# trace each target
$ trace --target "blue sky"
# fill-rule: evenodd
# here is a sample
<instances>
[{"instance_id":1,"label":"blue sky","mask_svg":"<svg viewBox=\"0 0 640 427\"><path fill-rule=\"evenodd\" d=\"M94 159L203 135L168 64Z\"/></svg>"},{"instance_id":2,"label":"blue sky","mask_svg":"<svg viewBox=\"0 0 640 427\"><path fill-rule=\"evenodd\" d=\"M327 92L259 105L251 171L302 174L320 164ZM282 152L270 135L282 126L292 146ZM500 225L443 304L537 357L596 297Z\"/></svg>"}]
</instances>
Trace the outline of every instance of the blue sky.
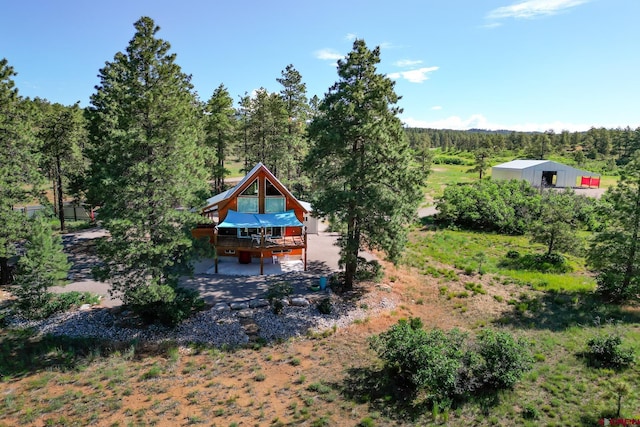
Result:
<instances>
[{"instance_id":1,"label":"blue sky","mask_svg":"<svg viewBox=\"0 0 640 427\"><path fill-rule=\"evenodd\" d=\"M395 80L403 112L400 118L409 126L461 129L475 128L523 130L585 130L592 127L640 127L640 24L640 0L322 0L246 0L242 2L211 0L114 0L102 2L82 0L0 0L0 57L6 57L19 75L14 79L21 95L67 104L79 101L85 107L98 82L97 71L119 51L124 51L134 32L133 23L142 16L149 16L162 28L157 36L169 42L183 71L192 75L194 85L201 99L206 101L221 82L225 85L236 102L241 94L263 87L272 92L281 90L276 80L287 65L292 63L306 82L309 96L322 96L337 79L335 61L350 51L354 37L364 39L369 47L381 46L379 70Z\"/></svg>"}]
</instances>

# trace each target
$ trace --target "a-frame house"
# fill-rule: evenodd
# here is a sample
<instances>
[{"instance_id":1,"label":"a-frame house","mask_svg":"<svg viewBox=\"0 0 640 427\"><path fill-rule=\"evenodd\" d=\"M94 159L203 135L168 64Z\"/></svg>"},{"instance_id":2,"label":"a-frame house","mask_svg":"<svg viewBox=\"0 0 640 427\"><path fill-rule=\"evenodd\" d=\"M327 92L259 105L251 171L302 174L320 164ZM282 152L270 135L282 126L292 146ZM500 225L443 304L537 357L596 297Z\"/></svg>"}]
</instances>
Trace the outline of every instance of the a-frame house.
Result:
<instances>
[{"instance_id":1,"label":"a-frame house","mask_svg":"<svg viewBox=\"0 0 640 427\"><path fill-rule=\"evenodd\" d=\"M201 210L201 214L214 222L210 225L202 225L191 232L196 237L208 236L215 249L215 272L218 273L218 258L222 256L236 257L240 263L251 263L253 259L260 259L260 274L264 274L264 261L277 262L282 258L298 258L303 260L305 271L307 267L307 237L306 228L303 223L309 213L305 205L295 198L290 192L262 163L258 163L236 186L210 198Z\"/></svg>"}]
</instances>

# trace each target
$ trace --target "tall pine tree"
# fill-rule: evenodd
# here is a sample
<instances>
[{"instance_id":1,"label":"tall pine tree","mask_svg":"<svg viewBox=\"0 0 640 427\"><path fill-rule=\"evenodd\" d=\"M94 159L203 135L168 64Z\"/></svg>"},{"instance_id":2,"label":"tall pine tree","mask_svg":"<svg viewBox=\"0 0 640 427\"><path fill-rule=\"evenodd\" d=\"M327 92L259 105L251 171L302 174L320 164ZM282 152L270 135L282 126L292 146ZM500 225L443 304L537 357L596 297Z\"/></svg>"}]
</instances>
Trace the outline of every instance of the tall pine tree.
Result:
<instances>
[{"instance_id":1,"label":"tall pine tree","mask_svg":"<svg viewBox=\"0 0 640 427\"><path fill-rule=\"evenodd\" d=\"M380 49L369 50L363 40L356 40L351 51L344 60L338 60L339 80L330 88L319 107L319 112L309 127L309 134L313 144L306 160L306 169L315 184L313 200L314 209L321 216L332 216L345 225L346 232L341 237L341 261L345 267L345 287L352 288L358 264L359 251L364 247L384 250L393 261L397 261L405 245L407 235L406 226L415 216L417 207L423 199L420 187L425 176L412 162L412 153L406 140L401 121L397 116L402 110L395 105L400 98L394 93L394 83L384 75L377 72L376 66L380 61Z\"/></svg>"},{"instance_id":2,"label":"tall pine tree","mask_svg":"<svg viewBox=\"0 0 640 427\"><path fill-rule=\"evenodd\" d=\"M6 59L0 59L0 66L0 285L6 285L10 282L9 259L16 254L15 243L24 237L26 230L27 215L13 209L27 203L33 199L36 194L37 185L41 182L41 177L37 169L38 161L32 124L25 103L18 94L18 90L14 86L13 78L16 74Z\"/></svg>"},{"instance_id":3,"label":"tall pine tree","mask_svg":"<svg viewBox=\"0 0 640 427\"><path fill-rule=\"evenodd\" d=\"M214 191L217 193L224 191L224 178L229 172L225 167L225 163L235 139L235 132L236 126L235 111L233 107L233 101L224 85L220 84L215 90L207 103L205 108L206 116L205 120L206 144L213 152L212 158L207 159L208 164L214 163L210 167L214 184Z\"/></svg>"},{"instance_id":4,"label":"tall pine tree","mask_svg":"<svg viewBox=\"0 0 640 427\"><path fill-rule=\"evenodd\" d=\"M175 62L176 56L169 53L170 44L155 37L159 29L149 17L143 17L134 24L136 31L125 52L120 52L99 71L100 84L92 96L92 184L93 200L101 200L99 215L111 236L99 247L105 263L97 272L99 278L110 280L115 293L123 298L124 303L148 311L150 307L170 306L176 299L178 276L191 270L191 261L197 246L191 237L190 230L198 218L186 208L196 205L206 190L206 172L203 153L197 149L197 142L203 137L200 104L194 94L190 76L183 73Z\"/></svg>"},{"instance_id":5,"label":"tall pine tree","mask_svg":"<svg viewBox=\"0 0 640 427\"><path fill-rule=\"evenodd\" d=\"M308 181L302 168L302 164L308 151L308 140L306 134L306 122L309 115L309 106L306 95L306 84L302 82L302 75L290 64L281 73L281 78L276 79L282 86L280 95L285 104L288 120L285 137L285 149L282 154L283 162L283 170L280 177L298 197L302 196L308 188Z\"/></svg>"},{"instance_id":6,"label":"tall pine tree","mask_svg":"<svg viewBox=\"0 0 640 427\"><path fill-rule=\"evenodd\" d=\"M34 102L39 108L41 115L39 122L38 138L40 139L43 168L47 171L53 184L54 194L54 205L59 219L61 232L65 229L64 203L65 187L69 178L74 176L84 168L83 155L81 149L81 139L86 138L86 130L85 121L82 111L77 104L67 107L60 104L50 104L46 101L36 100Z\"/></svg>"}]
</instances>

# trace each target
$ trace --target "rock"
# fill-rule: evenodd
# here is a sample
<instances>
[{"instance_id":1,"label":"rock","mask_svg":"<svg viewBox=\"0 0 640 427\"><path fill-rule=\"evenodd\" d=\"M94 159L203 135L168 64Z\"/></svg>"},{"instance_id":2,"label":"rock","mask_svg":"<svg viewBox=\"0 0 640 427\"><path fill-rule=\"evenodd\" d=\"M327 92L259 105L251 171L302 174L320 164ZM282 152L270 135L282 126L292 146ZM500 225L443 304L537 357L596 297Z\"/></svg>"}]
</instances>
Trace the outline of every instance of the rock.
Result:
<instances>
[{"instance_id":1,"label":"rock","mask_svg":"<svg viewBox=\"0 0 640 427\"><path fill-rule=\"evenodd\" d=\"M249 308L258 308L265 307L269 305L269 302L265 299L254 299L249 301Z\"/></svg>"},{"instance_id":2,"label":"rock","mask_svg":"<svg viewBox=\"0 0 640 427\"><path fill-rule=\"evenodd\" d=\"M237 313L238 317L243 318L249 318L253 317L253 311L249 309L242 309L244 310L239 310Z\"/></svg>"},{"instance_id":3,"label":"rock","mask_svg":"<svg viewBox=\"0 0 640 427\"><path fill-rule=\"evenodd\" d=\"M246 302L232 302L230 305L231 310L243 310L249 308L249 304Z\"/></svg>"},{"instance_id":4,"label":"rock","mask_svg":"<svg viewBox=\"0 0 640 427\"><path fill-rule=\"evenodd\" d=\"M307 307L310 305L309 301L305 298L300 297L296 297L291 299L291 306L302 307Z\"/></svg>"},{"instance_id":5,"label":"rock","mask_svg":"<svg viewBox=\"0 0 640 427\"><path fill-rule=\"evenodd\" d=\"M215 304L215 306L213 308L214 311L219 312L229 312L231 309L227 303L222 302Z\"/></svg>"},{"instance_id":6,"label":"rock","mask_svg":"<svg viewBox=\"0 0 640 427\"><path fill-rule=\"evenodd\" d=\"M79 308L80 311L87 311L91 309L91 305L89 304L82 304Z\"/></svg>"}]
</instances>

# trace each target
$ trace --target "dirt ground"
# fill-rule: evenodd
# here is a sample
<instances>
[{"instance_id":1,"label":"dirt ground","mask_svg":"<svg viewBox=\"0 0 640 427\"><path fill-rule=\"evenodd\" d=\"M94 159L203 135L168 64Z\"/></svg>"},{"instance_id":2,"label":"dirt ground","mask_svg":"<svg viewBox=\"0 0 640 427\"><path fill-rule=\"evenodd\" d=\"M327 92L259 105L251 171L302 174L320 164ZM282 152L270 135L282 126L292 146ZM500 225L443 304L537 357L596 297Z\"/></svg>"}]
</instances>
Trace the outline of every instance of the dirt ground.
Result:
<instances>
[{"instance_id":1,"label":"dirt ground","mask_svg":"<svg viewBox=\"0 0 640 427\"><path fill-rule=\"evenodd\" d=\"M368 338L387 329L401 318L420 317L426 327L469 329L502 311L508 310L506 303L499 303L490 295L477 295L465 299L465 311L456 306L456 302L441 295L440 288L446 286L450 292L464 291L463 283L480 277L461 278L455 282L447 282L384 263L387 275L381 284L365 283L358 287L364 301L371 302L383 298L397 300L395 308L373 314L363 321L336 330L321 338L308 337L288 340L258 349L238 349L232 352L201 351L193 348L181 348L179 359L171 362L166 354L156 355L152 348L148 354L141 353L130 363L124 364L107 360L83 368L82 375L72 374L49 375L48 385L35 399L50 401L72 393L101 401L95 413L79 414L75 412L79 402L63 406L56 414L65 414L66 418L72 420L79 416L95 416L94 425L147 425L168 426L201 424L196 420L202 420L207 425L308 425L315 420L325 420L327 425L355 425L370 412L366 405L348 403L332 391L324 392L312 389L313 385L338 385L351 380L354 373L365 372L378 363L368 345ZM14 392L36 393L31 386L38 375L15 381L8 387ZM489 292L509 293L508 286L491 286L489 276L482 279ZM155 367L162 367L157 379L147 380L140 379ZM38 422L23 425L46 425L46 417L41 417ZM4 420L11 425L20 419L9 417ZM109 402L116 402L117 409L108 410Z\"/></svg>"},{"instance_id":2,"label":"dirt ground","mask_svg":"<svg viewBox=\"0 0 640 427\"><path fill-rule=\"evenodd\" d=\"M26 422L17 415L7 414L3 421L9 425L80 425L72 423L56 424L56 420L85 420L89 424L104 426L119 425L148 425L165 426L188 425L356 425L373 411L367 405L344 399L336 390L351 381L357 389L359 374L376 375L371 369L379 364L368 343L369 337L384 331L402 318L420 317L426 327L476 329L513 308L505 302L498 302L494 295L500 295L504 301L522 289L511 285L495 284L490 275L459 276L453 281L423 275L414 269L398 268L383 261L386 276L380 284L364 283L357 287L362 307L383 299L396 301L395 306L380 312L372 312L366 319L317 337L295 338L258 348L243 348L230 351L205 350L189 347L180 349L176 358L150 348L137 353L132 360L124 362L121 356L97 360L83 367L81 372L37 372L9 383L4 391L40 402L58 402L71 395L78 397L51 413L40 416L31 422ZM447 295L465 292L464 283L479 283L488 293L450 299ZM33 388L40 378L46 378L46 387ZM156 378L143 379L155 369L159 371ZM392 425L406 425L401 422Z\"/></svg>"}]
</instances>

